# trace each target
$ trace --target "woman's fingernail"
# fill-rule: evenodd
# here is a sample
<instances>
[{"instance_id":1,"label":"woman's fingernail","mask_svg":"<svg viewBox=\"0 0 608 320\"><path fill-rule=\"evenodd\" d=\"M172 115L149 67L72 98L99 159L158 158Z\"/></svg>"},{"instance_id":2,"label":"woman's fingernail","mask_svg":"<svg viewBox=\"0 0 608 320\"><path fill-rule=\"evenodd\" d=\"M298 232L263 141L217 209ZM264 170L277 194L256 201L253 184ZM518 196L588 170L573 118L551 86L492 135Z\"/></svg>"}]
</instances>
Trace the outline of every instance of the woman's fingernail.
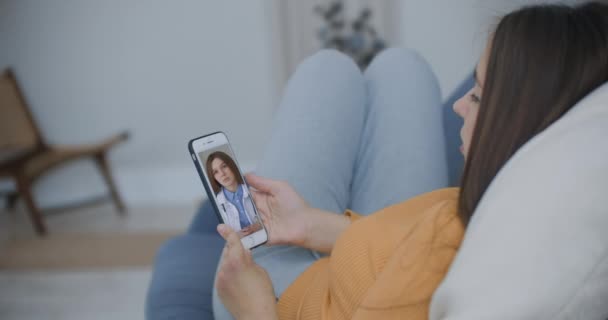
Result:
<instances>
[{"instance_id":1,"label":"woman's fingernail","mask_svg":"<svg viewBox=\"0 0 608 320\"><path fill-rule=\"evenodd\" d=\"M219 233L223 233L225 231L225 227L224 224L220 224L217 226L217 230Z\"/></svg>"}]
</instances>

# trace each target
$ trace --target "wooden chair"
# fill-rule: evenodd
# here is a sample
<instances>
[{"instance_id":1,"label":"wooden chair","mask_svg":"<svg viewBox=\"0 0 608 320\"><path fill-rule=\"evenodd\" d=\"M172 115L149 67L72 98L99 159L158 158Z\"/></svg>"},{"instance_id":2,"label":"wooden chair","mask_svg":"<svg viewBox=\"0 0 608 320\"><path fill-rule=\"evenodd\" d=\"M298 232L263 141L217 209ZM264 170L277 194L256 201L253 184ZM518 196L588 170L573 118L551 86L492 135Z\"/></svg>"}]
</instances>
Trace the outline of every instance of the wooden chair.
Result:
<instances>
[{"instance_id":1,"label":"wooden chair","mask_svg":"<svg viewBox=\"0 0 608 320\"><path fill-rule=\"evenodd\" d=\"M44 235L47 231L43 216L32 196L32 185L36 180L50 170L71 161L88 157L94 160L101 172L108 186L111 197L119 213L124 214L125 208L111 175L107 159L107 154L110 148L120 142L124 141L129 137L127 132L122 133L95 145L79 146L54 146L46 143L29 109L24 96L18 85L14 74L10 69L4 71L0 80L0 179L9 178L15 182L16 190L8 195L9 207L19 196L23 199L36 232L40 235Z\"/></svg>"}]
</instances>

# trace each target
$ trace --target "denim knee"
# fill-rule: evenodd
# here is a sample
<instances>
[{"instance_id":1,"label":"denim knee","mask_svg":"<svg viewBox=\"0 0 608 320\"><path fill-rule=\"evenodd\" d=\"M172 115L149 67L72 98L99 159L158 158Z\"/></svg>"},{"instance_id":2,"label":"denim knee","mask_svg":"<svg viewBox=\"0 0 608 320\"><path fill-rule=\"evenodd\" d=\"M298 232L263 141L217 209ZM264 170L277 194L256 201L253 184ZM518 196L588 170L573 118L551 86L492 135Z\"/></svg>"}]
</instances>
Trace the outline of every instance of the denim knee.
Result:
<instances>
[{"instance_id":1,"label":"denim knee","mask_svg":"<svg viewBox=\"0 0 608 320\"><path fill-rule=\"evenodd\" d=\"M388 74L394 74L396 70L402 70L407 72L430 77L433 81L437 81L429 63L415 50L407 48L388 48L379 53L372 61L365 71L366 78L376 78L381 75Z\"/></svg>"},{"instance_id":2,"label":"denim knee","mask_svg":"<svg viewBox=\"0 0 608 320\"><path fill-rule=\"evenodd\" d=\"M309 73L325 75L329 72L333 74L343 74L347 77L358 77L362 78L362 72L353 60L348 56L336 50L330 49L323 49L303 60L301 64L297 67L296 73L303 73L307 74ZM324 79L322 77L318 79Z\"/></svg>"}]
</instances>

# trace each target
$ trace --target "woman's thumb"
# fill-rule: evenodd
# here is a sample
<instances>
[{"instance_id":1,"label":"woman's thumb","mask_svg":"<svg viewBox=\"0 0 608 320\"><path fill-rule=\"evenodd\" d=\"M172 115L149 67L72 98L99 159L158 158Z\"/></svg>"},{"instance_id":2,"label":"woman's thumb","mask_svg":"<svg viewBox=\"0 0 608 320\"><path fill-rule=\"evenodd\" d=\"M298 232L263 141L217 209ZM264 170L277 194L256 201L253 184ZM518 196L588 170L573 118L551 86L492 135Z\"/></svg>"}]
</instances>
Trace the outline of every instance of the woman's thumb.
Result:
<instances>
[{"instance_id":1,"label":"woman's thumb","mask_svg":"<svg viewBox=\"0 0 608 320\"><path fill-rule=\"evenodd\" d=\"M272 193L276 190L276 186L275 181L255 175L255 174L250 173L245 175L246 180L249 185L260 191L267 193Z\"/></svg>"}]
</instances>

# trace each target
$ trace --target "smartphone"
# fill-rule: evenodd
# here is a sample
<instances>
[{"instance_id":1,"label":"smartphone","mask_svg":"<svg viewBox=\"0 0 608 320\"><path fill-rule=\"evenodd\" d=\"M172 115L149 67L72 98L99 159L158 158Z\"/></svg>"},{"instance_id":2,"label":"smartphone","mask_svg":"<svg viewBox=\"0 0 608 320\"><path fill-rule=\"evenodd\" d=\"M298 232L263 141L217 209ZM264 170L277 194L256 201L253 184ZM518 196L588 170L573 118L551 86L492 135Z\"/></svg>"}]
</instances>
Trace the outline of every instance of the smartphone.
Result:
<instances>
[{"instance_id":1,"label":"smartphone","mask_svg":"<svg viewBox=\"0 0 608 320\"><path fill-rule=\"evenodd\" d=\"M188 148L193 161L210 200L221 223L228 225L239 234L244 247L252 249L266 243L268 239L267 233L259 215L248 186L238 165L236 158L225 133L221 132L216 132L193 139L188 144Z\"/></svg>"}]
</instances>

